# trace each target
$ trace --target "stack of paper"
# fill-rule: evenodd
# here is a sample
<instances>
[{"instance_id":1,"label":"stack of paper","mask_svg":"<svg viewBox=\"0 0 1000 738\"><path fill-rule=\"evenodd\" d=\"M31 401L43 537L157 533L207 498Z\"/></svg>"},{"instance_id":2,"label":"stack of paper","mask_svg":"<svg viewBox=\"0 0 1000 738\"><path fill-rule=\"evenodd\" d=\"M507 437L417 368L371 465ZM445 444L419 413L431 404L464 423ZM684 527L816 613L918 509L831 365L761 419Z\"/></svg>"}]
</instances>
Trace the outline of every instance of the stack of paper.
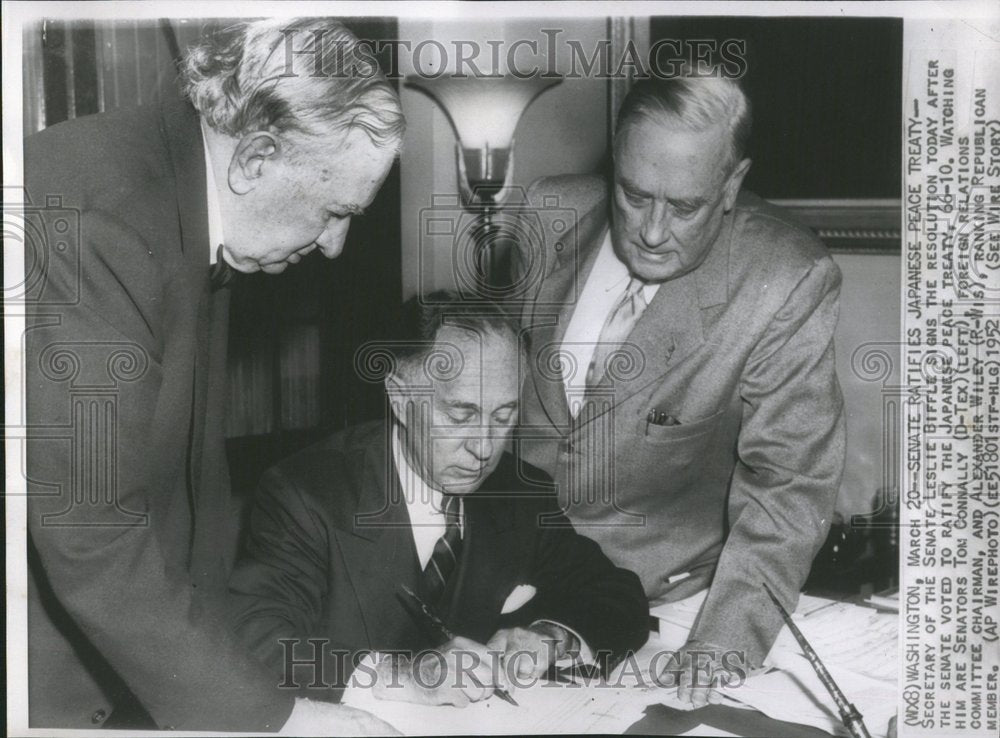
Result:
<instances>
[{"instance_id":1,"label":"stack of paper","mask_svg":"<svg viewBox=\"0 0 1000 738\"><path fill-rule=\"evenodd\" d=\"M707 590L703 590L685 599L676 602L660 603L651 603L650 614L659 621L659 638L665 648L678 649L686 642L689 633L707 595Z\"/></svg>"},{"instance_id":2,"label":"stack of paper","mask_svg":"<svg viewBox=\"0 0 1000 738\"><path fill-rule=\"evenodd\" d=\"M893 686L898 680L898 615L850 604L835 602L806 616L793 616L795 623L826 666L837 667ZM768 657L771 663L783 668L783 653L801 654L801 648L786 626L780 633Z\"/></svg>"},{"instance_id":3,"label":"stack of paper","mask_svg":"<svg viewBox=\"0 0 1000 738\"><path fill-rule=\"evenodd\" d=\"M707 590L703 590L685 599L676 602L658 603L651 603L650 614L659 621L659 636L667 647L678 648L684 644L707 595ZM793 617L798 624L804 619L830 607L841 604L832 600L801 594ZM782 632L795 643L786 627Z\"/></svg>"},{"instance_id":4,"label":"stack of paper","mask_svg":"<svg viewBox=\"0 0 1000 738\"><path fill-rule=\"evenodd\" d=\"M737 689L724 689L719 692L724 697L755 709L775 719L813 726L835 735L850 736L843 724L835 704L810 664L803 656L788 654L782 659L780 668L753 677ZM838 667L827 668L840 688L862 715L867 728L874 738L886 737L889 719L896 713L896 690L894 685L866 677L855 672Z\"/></svg>"},{"instance_id":5,"label":"stack of paper","mask_svg":"<svg viewBox=\"0 0 1000 738\"><path fill-rule=\"evenodd\" d=\"M858 707L872 736L885 734L889 718L895 713L898 672L898 615L802 594L792 619L832 674L843 693ZM729 704L743 704L776 719L811 725L834 734L845 733L836 706L803 654L800 646L786 625L781 631L765 663L773 670L752 677L740 687L718 691ZM677 649L684 644L707 594L702 592L685 600L653 606L650 611L660 622L660 640L665 648Z\"/></svg>"},{"instance_id":6,"label":"stack of paper","mask_svg":"<svg viewBox=\"0 0 1000 738\"><path fill-rule=\"evenodd\" d=\"M370 690L352 687L345 693L344 704L371 711L407 735L456 735L481 733L484 729L493 734L548 733L621 733L642 718L648 705L663 704L676 709L691 709L676 698L676 690L656 687L648 668L657 652L682 647L704 601L704 592L683 601L650 608L660 621L660 635L655 634L641 651L621 665L607 684L572 685L541 682L530 687L511 690L519 706L512 706L494 697L464 708L419 706L407 703L377 700ZM865 608L802 595L793 618L829 670L848 699L857 706L872 736L884 736L889 720L896 710L897 652L897 617ZM756 710L776 719L814 726L833 734L845 734L838 711L790 632L784 627L767 659L772 670L752 676L742 686L719 690L712 698L733 706Z\"/></svg>"}]
</instances>

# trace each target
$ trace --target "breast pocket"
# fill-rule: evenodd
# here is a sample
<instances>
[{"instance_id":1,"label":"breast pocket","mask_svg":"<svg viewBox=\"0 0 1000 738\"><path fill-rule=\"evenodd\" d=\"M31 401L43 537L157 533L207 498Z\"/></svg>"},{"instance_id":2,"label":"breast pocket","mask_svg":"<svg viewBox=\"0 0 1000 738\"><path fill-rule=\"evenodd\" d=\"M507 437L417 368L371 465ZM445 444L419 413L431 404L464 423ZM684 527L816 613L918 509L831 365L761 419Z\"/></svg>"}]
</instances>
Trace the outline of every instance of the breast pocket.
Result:
<instances>
[{"instance_id":1,"label":"breast pocket","mask_svg":"<svg viewBox=\"0 0 1000 738\"><path fill-rule=\"evenodd\" d=\"M725 414L724 409L704 418L669 426L660 426L647 423L645 417L639 419L635 441L628 450L623 472L628 476L627 482L637 496L650 496L659 500L667 489L672 496L682 495L703 487L706 479L714 475L717 430Z\"/></svg>"},{"instance_id":2,"label":"breast pocket","mask_svg":"<svg viewBox=\"0 0 1000 738\"><path fill-rule=\"evenodd\" d=\"M721 410L709 416L692 421L671 425L658 425L650 423L643 417L639 421L638 436L643 438L646 444L660 445L683 441L695 441L711 434L724 414L725 410Z\"/></svg>"}]
</instances>

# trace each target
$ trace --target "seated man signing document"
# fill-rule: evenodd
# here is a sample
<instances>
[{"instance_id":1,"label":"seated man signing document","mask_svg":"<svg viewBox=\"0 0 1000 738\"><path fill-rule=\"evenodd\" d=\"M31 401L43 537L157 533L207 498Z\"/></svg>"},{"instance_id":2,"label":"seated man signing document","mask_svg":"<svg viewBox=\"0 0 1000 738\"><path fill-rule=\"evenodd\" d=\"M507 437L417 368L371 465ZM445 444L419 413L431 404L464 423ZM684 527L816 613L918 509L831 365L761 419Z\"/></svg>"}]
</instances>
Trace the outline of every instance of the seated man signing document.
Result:
<instances>
[{"instance_id":1,"label":"seated man signing document","mask_svg":"<svg viewBox=\"0 0 1000 738\"><path fill-rule=\"evenodd\" d=\"M341 431L289 458L264 474L253 511L247 547L229 582L235 628L251 650L274 669L276 683L316 699L337 700L360 661L357 682L372 683L378 697L424 703L462 705L491 696L494 687L541 676L557 658L602 651L613 659L641 646L648 635L646 599L637 575L613 565L594 541L577 534L560 511L554 495L521 480L540 478L538 469L520 473L506 446L517 419L522 355L516 322L495 305L466 306L447 293L407 302L396 340L378 345L368 357L392 355L392 367L385 379L392 421L368 423ZM405 586L440 616L452 637L444 644L403 603Z\"/></svg>"}]
</instances>

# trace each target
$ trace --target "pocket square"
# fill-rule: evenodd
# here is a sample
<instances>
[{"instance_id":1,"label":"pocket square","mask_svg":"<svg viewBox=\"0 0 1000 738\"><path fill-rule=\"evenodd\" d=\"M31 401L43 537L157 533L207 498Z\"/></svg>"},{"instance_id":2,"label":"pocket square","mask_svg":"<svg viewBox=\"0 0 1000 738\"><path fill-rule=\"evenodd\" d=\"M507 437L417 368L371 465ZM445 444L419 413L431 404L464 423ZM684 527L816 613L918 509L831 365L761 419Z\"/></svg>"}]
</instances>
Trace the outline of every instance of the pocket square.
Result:
<instances>
[{"instance_id":1,"label":"pocket square","mask_svg":"<svg viewBox=\"0 0 1000 738\"><path fill-rule=\"evenodd\" d=\"M501 614L504 615L515 611L519 609L529 602L537 593L537 589L531 585L523 584L515 587L508 596L502 607Z\"/></svg>"}]
</instances>

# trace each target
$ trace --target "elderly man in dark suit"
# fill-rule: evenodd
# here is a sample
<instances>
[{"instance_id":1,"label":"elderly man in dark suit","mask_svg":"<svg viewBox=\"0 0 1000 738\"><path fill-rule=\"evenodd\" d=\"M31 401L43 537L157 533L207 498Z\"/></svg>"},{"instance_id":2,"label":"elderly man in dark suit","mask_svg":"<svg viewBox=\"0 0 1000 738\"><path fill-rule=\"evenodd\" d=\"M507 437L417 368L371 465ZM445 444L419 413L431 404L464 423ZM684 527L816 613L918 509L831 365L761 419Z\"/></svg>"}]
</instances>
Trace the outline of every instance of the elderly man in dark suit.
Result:
<instances>
[{"instance_id":1,"label":"elderly man in dark suit","mask_svg":"<svg viewBox=\"0 0 1000 738\"><path fill-rule=\"evenodd\" d=\"M400 146L403 124L398 98L380 73L357 52L358 40L335 20L239 22L190 50L181 73L187 100L166 99L160 106L111 112L57 125L25 141L26 194L41 209L58 200L60 220L46 224L70 246L51 245L41 285L36 285L27 334L29 589L29 721L34 728L148 727L154 728L362 732L386 727L365 714L300 703L274 690L272 682L233 640L221 614L232 528L222 432L228 304L227 290L213 288L210 270L224 283L226 270L278 272L316 248L332 259L340 252L351 216L370 204ZM63 428L72 430L73 444L58 440Z\"/></svg>"},{"instance_id":2,"label":"elderly man in dark suit","mask_svg":"<svg viewBox=\"0 0 1000 738\"><path fill-rule=\"evenodd\" d=\"M843 402L834 367L833 334L838 312L840 273L820 241L779 209L740 189L750 164L745 151L750 128L750 105L737 81L714 75L689 76L638 82L621 105L614 143L614 174L610 184L593 177L560 177L538 181L528 194L540 213L541 237L524 247L525 284L541 284L524 311L524 324L534 347L522 410L521 454L556 478L563 509L579 530L599 542L614 562L637 571L651 600L679 600L708 589L688 646L714 654L716 667L724 651L740 651L748 667L760 666L781 627L781 616L761 588L766 582L790 611L830 524L844 458ZM696 659L688 659L679 695L700 705L707 700L710 679L692 680ZM561 213L573 210L578 220L567 230Z\"/></svg>"},{"instance_id":3,"label":"elderly man in dark suit","mask_svg":"<svg viewBox=\"0 0 1000 738\"><path fill-rule=\"evenodd\" d=\"M289 686L297 683L308 695L336 700L362 652L404 651L409 655L439 644L412 619L399 598L402 585L423 596L457 637L439 648L441 657L382 659L374 669L376 694L384 698L435 704L460 704L486 698L508 670L512 679L538 678L560 656L595 650L611 660L643 645L648 634L646 601L637 576L612 564L593 541L576 533L559 510L551 488L527 486L522 475L543 476L539 469L521 469L506 449L518 415L521 359L517 321L489 303L462 304L454 295L439 293L406 303L396 339L375 348L392 353L394 367L386 379L392 423L378 421L342 431L280 463L263 477L253 512L248 544L230 579L235 627L248 645ZM504 656L504 671L499 670L489 650ZM462 676L463 660L479 682Z\"/></svg>"}]
</instances>

